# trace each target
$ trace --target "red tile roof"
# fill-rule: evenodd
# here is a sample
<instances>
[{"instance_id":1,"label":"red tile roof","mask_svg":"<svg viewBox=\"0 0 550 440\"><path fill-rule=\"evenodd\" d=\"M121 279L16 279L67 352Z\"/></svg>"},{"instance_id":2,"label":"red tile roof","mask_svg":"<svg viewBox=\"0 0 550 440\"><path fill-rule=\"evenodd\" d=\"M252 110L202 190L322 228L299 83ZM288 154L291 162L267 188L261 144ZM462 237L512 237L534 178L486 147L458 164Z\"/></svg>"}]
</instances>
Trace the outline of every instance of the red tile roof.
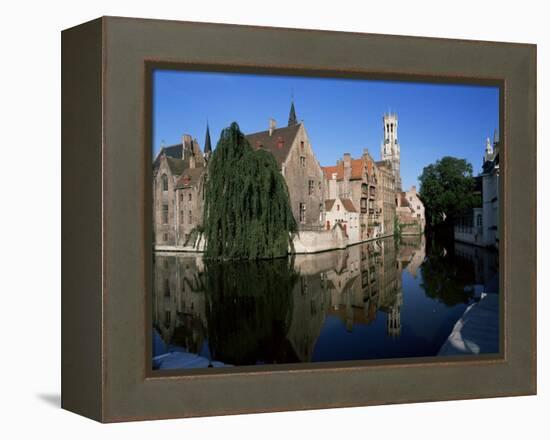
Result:
<instances>
[{"instance_id":1,"label":"red tile roof","mask_svg":"<svg viewBox=\"0 0 550 440\"><path fill-rule=\"evenodd\" d=\"M343 206L343 208L349 212L358 212L355 207L351 199L345 198L341 198L338 200L340 200ZM336 201L336 199L328 199L326 200L325 201L325 210L327 211L331 211Z\"/></svg>"},{"instance_id":2,"label":"red tile roof","mask_svg":"<svg viewBox=\"0 0 550 440\"><path fill-rule=\"evenodd\" d=\"M346 198L342 198L344 199L341 199L342 203L347 211L350 212L357 212L357 211L351 199Z\"/></svg>"},{"instance_id":3,"label":"red tile roof","mask_svg":"<svg viewBox=\"0 0 550 440\"><path fill-rule=\"evenodd\" d=\"M358 180L362 179L365 172L365 162L363 158L359 159L351 159L350 163L351 167L351 171L350 180ZM326 180L332 180L334 174L336 174L336 180L344 180L344 165L343 161L334 166L330 166L322 167Z\"/></svg>"},{"instance_id":4,"label":"red tile roof","mask_svg":"<svg viewBox=\"0 0 550 440\"><path fill-rule=\"evenodd\" d=\"M325 209L326 211L330 211L334 205L335 201L335 199L329 199L325 200Z\"/></svg>"}]
</instances>

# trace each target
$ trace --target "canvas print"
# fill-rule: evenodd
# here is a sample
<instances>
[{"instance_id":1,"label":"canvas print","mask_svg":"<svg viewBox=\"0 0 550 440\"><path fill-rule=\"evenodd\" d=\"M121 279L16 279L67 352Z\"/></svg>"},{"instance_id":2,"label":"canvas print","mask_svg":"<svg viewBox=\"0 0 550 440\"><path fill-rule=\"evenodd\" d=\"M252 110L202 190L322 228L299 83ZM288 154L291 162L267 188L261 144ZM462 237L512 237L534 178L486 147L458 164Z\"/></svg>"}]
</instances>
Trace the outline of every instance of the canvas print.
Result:
<instances>
[{"instance_id":1,"label":"canvas print","mask_svg":"<svg viewBox=\"0 0 550 440\"><path fill-rule=\"evenodd\" d=\"M500 352L499 241L499 151L499 87L477 85L154 69L151 78L153 273L151 346L153 370L224 368L265 365L420 358L470 357Z\"/></svg>"}]
</instances>

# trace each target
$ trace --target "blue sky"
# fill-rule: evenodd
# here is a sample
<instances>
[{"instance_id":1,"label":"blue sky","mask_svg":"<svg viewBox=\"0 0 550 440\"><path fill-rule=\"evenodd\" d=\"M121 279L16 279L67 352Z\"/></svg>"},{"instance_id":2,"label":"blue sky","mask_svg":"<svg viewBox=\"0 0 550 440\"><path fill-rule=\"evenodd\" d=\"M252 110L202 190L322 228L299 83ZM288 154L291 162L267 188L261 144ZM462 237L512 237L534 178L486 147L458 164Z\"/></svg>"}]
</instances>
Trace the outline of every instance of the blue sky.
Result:
<instances>
[{"instance_id":1,"label":"blue sky","mask_svg":"<svg viewBox=\"0 0 550 440\"><path fill-rule=\"evenodd\" d=\"M399 121L398 136L401 146L401 170L404 189L416 184L423 167L446 155L450 155L466 159L473 164L476 175L480 170L486 137L493 138L494 129L498 129L499 92L497 87L461 85L285 76L155 70L153 76L153 151L156 156L163 140L167 145L179 143L183 134L187 133L197 138L202 148L208 119L214 148L221 130L236 120L244 134L268 129L268 118L275 118L279 127L287 124L292 93L298 119L303 120L317 158L323 166L334 164L346 152L358 158L367 147L375 160L380 160L380 146L383 136L382 115L390 110L397 113Z\"/></svg>"}]
</instances>

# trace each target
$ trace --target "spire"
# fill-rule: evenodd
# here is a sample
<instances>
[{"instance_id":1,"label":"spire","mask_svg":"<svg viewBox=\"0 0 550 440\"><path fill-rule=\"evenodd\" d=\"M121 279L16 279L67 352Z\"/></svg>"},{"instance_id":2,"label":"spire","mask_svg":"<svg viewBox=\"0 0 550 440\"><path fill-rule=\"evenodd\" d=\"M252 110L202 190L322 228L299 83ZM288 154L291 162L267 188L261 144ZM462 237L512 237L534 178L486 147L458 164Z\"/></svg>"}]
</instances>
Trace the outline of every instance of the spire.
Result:
<instances>
[{"instance_id":1,"label":"spire","mask_svg":"<svg viewBox=\"0 0 550 440\"><path fill-rule=\"evenodd\" d=\"M494 157L493 152L494 152L492 143L491 142L489 137L487 137L486 140L486 145L485 149L484 162L485 162L493 160Z\"/></svg>"},{"instance_id":2,"label":"spire","mask_svg":"<svg viewBox=\"0 0 550 440\"><path fill-rule=\"evenodd\" d=\"M298 124L296 116L296 114L293 100L292 98L290 111L289 115L288 126L293 126Z\"/></svg>"},{"instance_id":3,"label":"spire","mask_svg":"<svg viewBox=\"0 0 550 440\"><path fill-rule=\"evenodd\" d=\"M209 125L207 121L206 133L205 138L204 151L205 155L210 155L212 151L211 144L211 142L209 130Z\"/></svg>"}]
</instances>

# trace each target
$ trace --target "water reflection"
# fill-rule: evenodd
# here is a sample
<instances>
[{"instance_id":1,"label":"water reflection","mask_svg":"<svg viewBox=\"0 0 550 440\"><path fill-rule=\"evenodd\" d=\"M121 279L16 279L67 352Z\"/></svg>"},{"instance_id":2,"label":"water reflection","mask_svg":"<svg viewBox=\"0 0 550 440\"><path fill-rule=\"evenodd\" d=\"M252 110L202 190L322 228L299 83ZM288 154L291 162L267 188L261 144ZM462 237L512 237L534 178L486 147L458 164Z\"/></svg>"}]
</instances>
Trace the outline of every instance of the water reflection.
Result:
<instances>
[{"instance_id":1,"label":"water reflection","mask_svg":"<svg viewBox=\"0 0 550 440\"><path fill-rule=\"evenodd\" d=\"M156 254L153 302L153 323L155 335L153 344L154 368L192 368L213 366L353 360L435 355L465 309L488 286L498 272L497 257L485 250L464 245L443 245L434 240L418 236L404 238L398 243L391 239L366 243L343 250L270 261L248 262L205 262L200 255L181 254L173 255Z\"/></svg>"}]
</instances>

